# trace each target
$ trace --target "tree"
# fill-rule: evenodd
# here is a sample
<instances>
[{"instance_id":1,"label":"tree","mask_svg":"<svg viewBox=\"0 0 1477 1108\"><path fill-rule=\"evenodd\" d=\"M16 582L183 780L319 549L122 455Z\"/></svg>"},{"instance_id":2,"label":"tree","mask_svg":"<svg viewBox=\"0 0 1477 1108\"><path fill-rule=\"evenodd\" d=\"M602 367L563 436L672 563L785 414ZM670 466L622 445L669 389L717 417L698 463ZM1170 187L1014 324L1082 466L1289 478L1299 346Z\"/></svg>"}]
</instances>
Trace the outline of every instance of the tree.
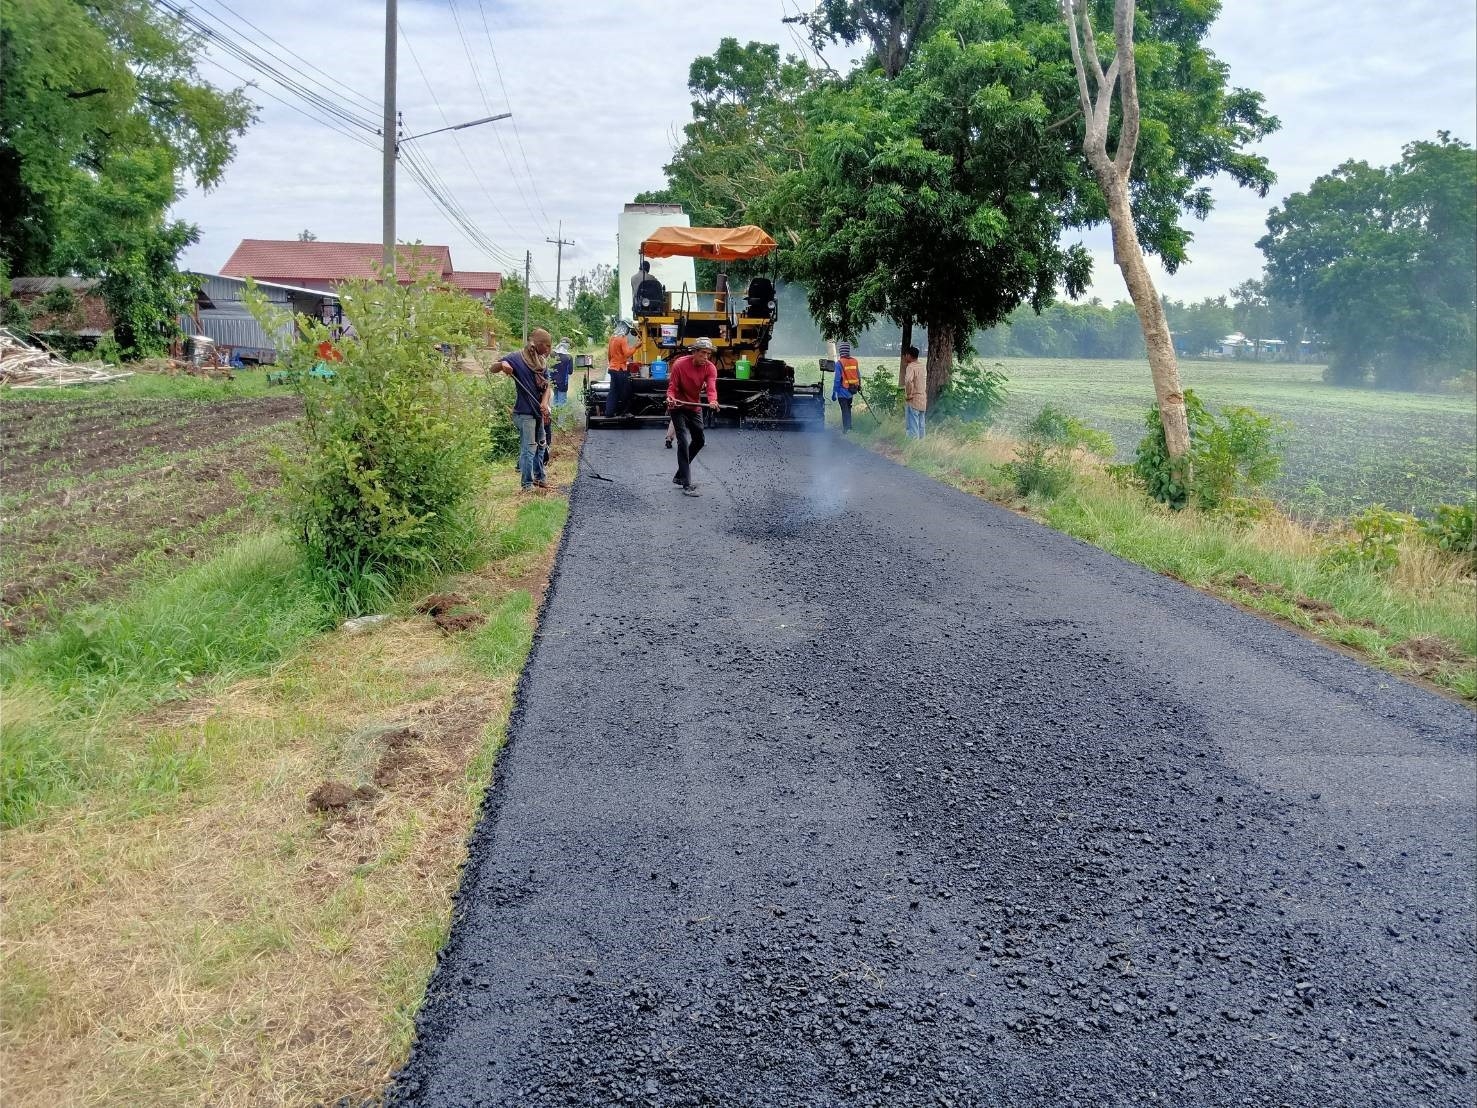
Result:
<instances>
[{"instance_id":1,"label":"tree","mask_svg":"<svg viewBox=\"0 0 1477 1108\"><path fill-rule=\"evenodd\" d=\"M789 17L784 21L802 24L808 31L814 46L818 51L824 43L838 41L851 45L866 39L873 49L868 63L889 80L901 73L931 26L941 4L936 0L823 0L811 13Z\"/></svg>"},{"instance_id":2,"label":"tree","mask_svg":"<svg viewBox=\"0 0 1477 1108\"><path fill-rule=\"evenodd\" d=\"M1042 310L1059 291L1079 292L1089 276L1085 251L1060 241L1063 230L1090 226L1110 217L1106 195L1079 152L1085 127L1059 0L935 0L899 67L864 64L843 77L816 72L772 85L783 108L728 118L721 150L762 152L765 168L730 190L729 216L766 226L782 245L777 258L783 276L805 283L810 307L824 333L855 337L878 317L929 326L929 387L941 388L952 368L953 352L977 328L1000 322L1023 302ZM1213 0L1152 0L1140 17L1147 35L1139 77L1140 149L1124 187L1140 242L1172 270L1185 259L1191 237L1183 216L1203 217L1212 205L1203 179L1224 171L1244 185L1265 189L1272 179L1264 161L1243 148L1275 127L1256 93L1228 87L1226 68L1201 43L1219 7ZM868 18L904 10L890 0L821 4L807 24L823 41L844 40ZM659 196L694 208L722 190L669 167L670 190ZM718 164L704 155L698 118L673 164ZM706 69L747 90L762 67ZM712 102L695 100L695 112L713 112ZM766 48L777 66L779 48Z\"/></svg>"},{"instance_id":3,"label":"tree","mask_svg":"<svg viewBox=\"0 0 1477 1108\"><path fill-rule=\"evenodd\" d=\"M309 229L304 229L298 233L297 238L299 242L310 242L317 241L318 236Z\"/></svg>"},{"instance_id":4,"label":"tree","mask_svg":"<svg viewBox=\"0 0 1477 1108\"><path fill-rule=\"evenodd\" d=\"M902 326L918 320L928 329L928 393L934 398L950 379L956 350L974 330L1001 322L1023 301L1042 308L1062 286L1075 295L1085 287L1091 262L1082 247L1060 244L1061 212L1073 192L1072 171L1048 131L1051 121L1040 87L1049 77L1031 53L1008 41L1014 18L1003 4L961 3L943 17L939 31L895 80L866 71L820 93L809 108L815 139L803 170L790 174L770 205L785 232L779 262L784 273L806 285L810 309L826 338L854 337L879 314Z\"/></svg>"},{"instance_id":5,"label":"tree","mask_svg":"<svg viewBox=\"0 0 1477 1108\"><path fill-rule=\"evenodd\" d=\"M1067 26L1084 124L1083 150L1106 199L1116 263L1120 269L1140 319L1171 466L1189 464L1190 431L1177 362L1164 310L1148 269L1136 229L1130 191L1132 170L1142 123L1134 48L1135 0L1116 0L1114 7L1114 57L1105 71L1092 25L1089 0L1061 0ZM1107 144L1116 88L1121 113L1114 154L1108 155Z\"/></svg>"},{"instance_id":6,"label":"tree","mask_svg":"<svg viewBox=\"0 0 1477 1108\"><path fill-rule=\"evenodd\" d=\"M778 46L753 42L741 47L732 37L723 39L714 55L695 58L688 69L693 121L684 127L683 139L666 168L667 188L639 195L636 201L681 203L696 226L737 226L751 221L751 206L772 189L780 176L800 164L805 130L800 100L811 84L811 71L795 57L781 57Z\"/></svg>"},{"instance_id":7,"label":"tree","mask_svg":"<svg viewBox=\"0 0 1477 1108\"><path fill-rule=\"evenodd\" d=\"M1380 387L1417 388L1472 369L1477 310L1477 217L1472 200L1477 190L1477 151L1443 131L1435 140L1408 143L1398 164L1382 168L1351 160L1316 181L1306 193L1295 193L1268 215L1268 234L1257 243L1267 258L1267 291L1296 302L1331 346L1330 379L1341 384L1361 384L1371 375Z\"/></svg>"},{"instance_id":8,"label":"tree","mask_svg":"<svg viewBox=\"0 0 1477 1108\"><path fill-rule=\"evenodd\" d=\"M154 7L139 0L30 0L0 6L0 245L0 257L12 274L65 273L102 277L112 312L120 324L119 340L131 354L151 351L158 323L175 315L174 257L195 231L165 217L185 173L206 189L217 182L234 152L234 140L252 120L253 109L241 92L221 92L201 79L193 66L200 44Z\"/></svg>"},{"instance_id":9,"label":"tree","mask_svg":"<svg viewBox=\"0 0 1477 1108\"><path fill-rule=\"evenodd\" d=\"M579 320L587 339L597 341L606 335L619 308L617 276L614 267L602 263L577 279L577 291L573 299L572 311Z\"/></svg>"}]
</instances>

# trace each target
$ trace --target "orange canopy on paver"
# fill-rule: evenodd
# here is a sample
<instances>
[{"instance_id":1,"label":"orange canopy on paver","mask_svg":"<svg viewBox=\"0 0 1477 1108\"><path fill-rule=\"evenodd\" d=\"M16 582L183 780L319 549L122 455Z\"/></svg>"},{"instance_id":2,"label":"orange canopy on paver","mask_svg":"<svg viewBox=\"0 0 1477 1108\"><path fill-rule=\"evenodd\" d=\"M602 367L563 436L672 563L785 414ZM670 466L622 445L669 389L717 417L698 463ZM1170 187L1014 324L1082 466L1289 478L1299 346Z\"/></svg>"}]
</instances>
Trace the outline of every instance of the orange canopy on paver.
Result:
<instances>
[{"instance_id":1,"label":"orange canopy on paver","mask_svg":"<svg viewBox=\"0 0 1477 1108\"><path fill-rule=\"evenodd\" d=\"M720 261L732 261L762 257L775 249L776 243L767 233L757 226L748 225L735 228L715 228L668 226L659 228L641 244L641 252L650 258L689 257Z\"/></svg>"}]
</instances>

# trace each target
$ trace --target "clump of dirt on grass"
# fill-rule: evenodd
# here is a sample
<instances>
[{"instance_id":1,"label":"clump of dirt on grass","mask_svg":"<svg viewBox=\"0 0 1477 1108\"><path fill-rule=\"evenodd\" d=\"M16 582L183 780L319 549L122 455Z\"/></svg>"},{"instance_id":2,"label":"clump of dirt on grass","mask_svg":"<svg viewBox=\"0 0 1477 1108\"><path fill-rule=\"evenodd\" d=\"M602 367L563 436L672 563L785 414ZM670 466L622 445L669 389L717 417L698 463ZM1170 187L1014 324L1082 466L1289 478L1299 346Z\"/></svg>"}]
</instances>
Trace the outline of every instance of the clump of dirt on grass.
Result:
<instances>
[{"instance_id":1,"label":"clump of dirt on grass","mask_svg":"<svg viewBox=\"0 0 1477 1108\"><path fill-rule=\"evenodd\" d=\"M418 604L415 609L418 613L430 615L438 627L444 632L451 634L468 630L485 622L486 617L471 608L471 602L459 593L446 593L429 596Z\"/></svg>"},{"instance_id":2,"label":"clump of dirt on grass","mask_svg":"<svg viewBox=\"0 0 1477 1108\"><path fill-rule=\"evenodd\" d=\"M343 782L330 780L322 783L308 797L308 809L317 812L343 812L357 799L355 790Z\"/></svg>"},{"instance_id":3,"label":"clump of dirt on grass","mask_svg":"<svg viewBox=\"0 0 1477 1108\"><path fill-rule=\"evenodd\" d=\"M373 771L374 786L385 788L393 785L412 768L422 761L417 748L420 733L409 727L403 727L384 736L383 741L385 747Z\"/></svg>"},{"instance_id":4,"label":"clump of dirt on grass","mask_svg":"<svg viewBox=\"0 0 1477 1108\"><path fill-rule=\"evenodd\" d=\"M1293 592L1280 585L1259 582L1244 573L1237 573L1229 582L1230 586L1257 597L1270 596L1291 604L1300 610L1309 613L1316 620L1343 623L1350 623L1337 615L1333 605L1328 602Z\"/></svg>"},{"instance_id":5,"label":"clump of dirt on grass","mask_svg":"<svg viewBox=\"0 0 1477 1108\"><path fill-rule=\"evenodd\" d=\"M1423 635L1414 637L1388 650L1390 657L1401 659L1416 664L1423 676L1429 676L1438 671L1443 663L1462 662L1467 660L1460 650L1435 635Z\"/></svg>"}]
</instances>

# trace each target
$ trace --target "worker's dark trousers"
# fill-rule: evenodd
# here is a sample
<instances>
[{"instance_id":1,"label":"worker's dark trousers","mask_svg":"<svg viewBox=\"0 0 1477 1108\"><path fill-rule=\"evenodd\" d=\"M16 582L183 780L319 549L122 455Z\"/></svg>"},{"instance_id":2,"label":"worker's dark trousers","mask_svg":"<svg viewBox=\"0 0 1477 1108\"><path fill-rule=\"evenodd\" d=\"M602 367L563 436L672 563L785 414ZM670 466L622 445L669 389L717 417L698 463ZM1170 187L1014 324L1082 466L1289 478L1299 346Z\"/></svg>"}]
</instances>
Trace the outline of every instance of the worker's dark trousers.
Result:
<instances>
[{"instance_id":1,"label":"worker's dark trousers","mask_svg":"<svg viewBox=\"0 0 1477 1108\"><path fill-rule=\"evenodd\" d=\"M678 465L676 477L678 483L685 487L691 485L690 464L704 446L705 438L700 411L681 407L672 409L672 417L677 443Z\"/></svg>"},{"instance_id":2,"label":"worker's dark trousers","mask_svg":"<svg viewBox=\"0 0 1477 1108\"><path fill-rule=\"evenodd\" d=\"M612 370L608 373L609 381L605 409L605 418L613 418L622 411L626 404L627 385L630 376L629 372Z\"/></svg>"},{"instance_id":3,"label":"worker's dark trousers","mask_svg":"<svg viewBox=\"0 0 1477 1108\"><path fill-rule=\"evenodd\" d=\"M849 397L845 398L838 398L838 404L840 408L843 433L849 433L852 426L852 413L853 399Z\"/></svg>"}]
</instances>

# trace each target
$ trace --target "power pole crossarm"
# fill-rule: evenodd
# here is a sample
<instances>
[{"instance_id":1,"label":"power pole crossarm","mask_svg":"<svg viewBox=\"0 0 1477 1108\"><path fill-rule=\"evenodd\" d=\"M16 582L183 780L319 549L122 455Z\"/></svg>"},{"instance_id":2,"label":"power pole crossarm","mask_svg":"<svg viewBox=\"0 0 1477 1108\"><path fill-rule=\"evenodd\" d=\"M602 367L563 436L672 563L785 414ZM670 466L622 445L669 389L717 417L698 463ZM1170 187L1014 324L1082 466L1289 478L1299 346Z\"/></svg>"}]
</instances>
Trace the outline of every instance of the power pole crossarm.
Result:
<instances>
[{"instance_id":1,"label":"power pole crossarm","mask_svg":"<svg viewBox=\"0 0 1477 1108\"><path fill-rule=\"evenodd\" d=\"M559 222L557 233L558 237L554 239L545 239L546 243L555 244L557 248L556 259L555 304L556 311L559 307L560 287L562 280L562 249L564 245L574 245L573 240L562 240L562 221Z\"/></svg>"}]
</instances>

